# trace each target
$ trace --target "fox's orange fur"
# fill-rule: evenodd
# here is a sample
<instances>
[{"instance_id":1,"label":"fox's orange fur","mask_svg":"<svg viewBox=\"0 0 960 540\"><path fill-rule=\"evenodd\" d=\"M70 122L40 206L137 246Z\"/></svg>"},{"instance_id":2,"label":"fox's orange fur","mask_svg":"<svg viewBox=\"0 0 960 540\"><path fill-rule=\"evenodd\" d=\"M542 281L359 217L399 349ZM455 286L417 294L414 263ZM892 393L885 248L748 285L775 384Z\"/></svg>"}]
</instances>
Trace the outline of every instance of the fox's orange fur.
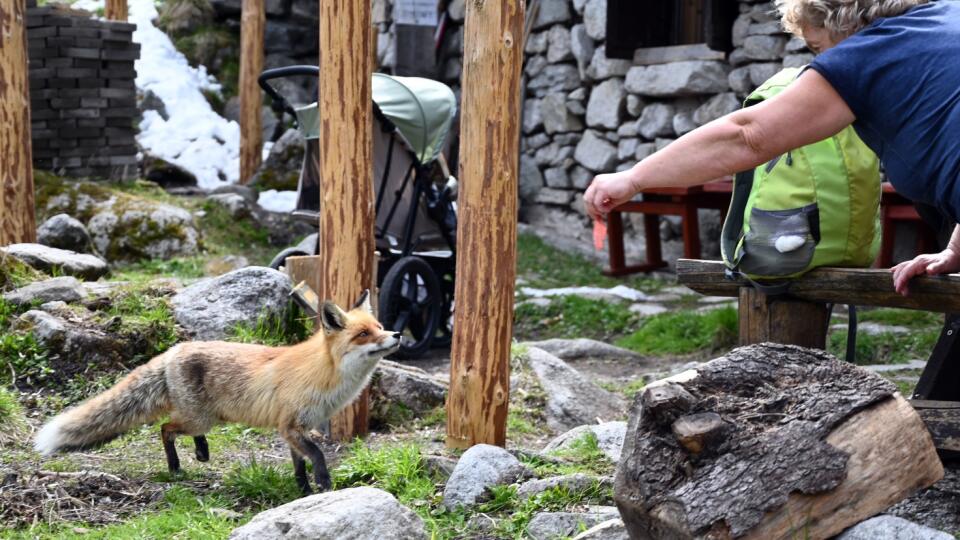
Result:
<instances>
[{"instance_id":1,"label":"fox's orange fur","mask_svg":"<svg viewBox=\"0 0 960 540\"><path fill-rule=\"evenodd\" d=\"M355 398L366 384L380 358L394 352L400 344L400 335L384 330L371 313L367 293L353 310L344 312L331 303L324 303L320 319L324 330L302 343L287 348L223 342L188 342L179 344L134 370L112 388L59 415L47 423L36 436L35 448L44 455L101 444L140 424L153 422L168 413L171 420L160 429L171 471L180 469L172 439L181 434L194 436L197 446L197 457L205 462L207 453L204 434L220 422L238 422L252 426L276 428L291 446L298 477L304 489L303 456L313 459L319 482L327 470L318 471L317 459L323 461L322 452L303 434L310 429L317 429L336 412Z\"/></svg>"}]
</instances>

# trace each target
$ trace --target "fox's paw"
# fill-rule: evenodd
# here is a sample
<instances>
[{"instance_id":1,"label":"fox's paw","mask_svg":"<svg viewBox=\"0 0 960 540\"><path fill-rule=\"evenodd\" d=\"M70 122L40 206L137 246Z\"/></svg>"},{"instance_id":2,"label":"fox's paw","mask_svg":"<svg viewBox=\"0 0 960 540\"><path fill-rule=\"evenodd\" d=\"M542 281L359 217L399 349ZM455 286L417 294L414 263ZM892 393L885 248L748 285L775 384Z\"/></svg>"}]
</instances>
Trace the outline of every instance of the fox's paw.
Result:
<instances>
[{"instance_id":1,"label":"fox's paw","mask_svg":"<svg viewBox=\"0 0 960 540\"><path fill-rule=\"evenodd\" d=\"M323 492L332 490L332 481L330 476L327 472L327 474L320 474L316 475L315 480L317 486L318 492Z\"/></svg>"}]
</instances>

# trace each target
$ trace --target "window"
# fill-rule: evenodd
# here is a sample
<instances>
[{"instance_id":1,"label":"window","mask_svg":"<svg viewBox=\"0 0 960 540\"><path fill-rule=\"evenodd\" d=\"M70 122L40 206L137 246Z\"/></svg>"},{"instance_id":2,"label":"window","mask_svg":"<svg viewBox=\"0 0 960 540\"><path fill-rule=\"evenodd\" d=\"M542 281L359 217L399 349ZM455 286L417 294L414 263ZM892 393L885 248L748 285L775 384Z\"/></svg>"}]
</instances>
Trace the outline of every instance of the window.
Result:
<instances>
[{"instance_id":1,"label":"window","mask_svg":"<svg viewBox=\"0 0 960 540\"><path fill-rule=\"evenodd\" d=\"M711 49L725 51L732 50L731 36L733 23L739 12L736 0L608 0L606 53L608 57L632 59L635 49L642 48L705 43Z\"/></svg>"}]
</instances>

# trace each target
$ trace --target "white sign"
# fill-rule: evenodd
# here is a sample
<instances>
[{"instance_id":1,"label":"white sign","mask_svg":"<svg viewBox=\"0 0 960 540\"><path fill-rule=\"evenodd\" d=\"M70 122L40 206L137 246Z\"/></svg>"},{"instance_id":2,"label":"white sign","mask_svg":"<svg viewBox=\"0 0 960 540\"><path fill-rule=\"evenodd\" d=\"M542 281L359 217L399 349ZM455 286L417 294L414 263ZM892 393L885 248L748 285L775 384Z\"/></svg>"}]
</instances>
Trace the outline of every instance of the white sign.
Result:
<instances>
[{"instance_id":1,"label":"white sign","mask_svg":"<svg viewBox=\"0 0 960 540\"><path fill-rule=\"evenodd\" d=\"M437 0L397 0L394 6L395 22L401 24L423 26L436 26L437 22Z\"/></svg>"}]
</instances>

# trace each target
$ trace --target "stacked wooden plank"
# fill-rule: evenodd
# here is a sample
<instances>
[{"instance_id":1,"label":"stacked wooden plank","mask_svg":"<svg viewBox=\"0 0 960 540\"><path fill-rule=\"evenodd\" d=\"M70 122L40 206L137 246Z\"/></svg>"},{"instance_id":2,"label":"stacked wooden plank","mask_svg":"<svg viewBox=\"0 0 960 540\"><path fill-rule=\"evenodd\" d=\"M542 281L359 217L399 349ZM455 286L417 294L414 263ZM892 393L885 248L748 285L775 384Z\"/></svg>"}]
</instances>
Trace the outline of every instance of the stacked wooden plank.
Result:
<instances>
[{"instance_id":1,"label":"stacked wooden plank","mask_svg":"<svg viewBox=\"0 0 960 540\"><path fill-rule=\"evenodd\" d=\"M95 19L84 13L57 7L30 7L27 17L28 54L29 58L33 153L35 167L74 177L97 177L117 179L135 178L137 174L135 127L137 113L134 63L139 57L140 45L133 42L132 34L137 25Z\"/></svg>"}]
</instances>

